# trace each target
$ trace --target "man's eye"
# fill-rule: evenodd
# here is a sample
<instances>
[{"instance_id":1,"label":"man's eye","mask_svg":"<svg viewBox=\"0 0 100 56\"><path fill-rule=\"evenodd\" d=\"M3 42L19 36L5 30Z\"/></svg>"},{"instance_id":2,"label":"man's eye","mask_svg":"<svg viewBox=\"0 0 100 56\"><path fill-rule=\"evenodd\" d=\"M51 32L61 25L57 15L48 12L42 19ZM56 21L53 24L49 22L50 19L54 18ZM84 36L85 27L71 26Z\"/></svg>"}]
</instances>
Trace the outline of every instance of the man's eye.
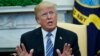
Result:
<instances>
[{"instance_id":1,"label":"man's eye","mask_svg":"<svg viewBox=\"0 0 100 56\"><path fill-rule=\"evenodd\" d=\"M52 12L48 12L51 14L55 13L51 11Z\"/></svg>"},{"instance_id":2,"label":"man's eye","mask_svg":"<svg viewBox=\"0 0 100 56\"><path fill-rule=\"evenodd\" d=\"M48 15L47 14L47 13L43 13L42 16Z\"/></svg>"}]
</instances>

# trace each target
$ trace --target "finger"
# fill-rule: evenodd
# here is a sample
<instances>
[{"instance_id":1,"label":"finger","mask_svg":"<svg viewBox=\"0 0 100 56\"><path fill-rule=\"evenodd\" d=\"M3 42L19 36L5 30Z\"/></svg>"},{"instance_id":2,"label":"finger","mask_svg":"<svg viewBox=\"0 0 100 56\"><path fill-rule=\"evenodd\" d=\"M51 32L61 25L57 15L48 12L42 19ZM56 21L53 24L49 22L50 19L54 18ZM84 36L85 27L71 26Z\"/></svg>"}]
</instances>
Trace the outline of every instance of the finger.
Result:
<instances>
[{"instance_id":1,"label":"finger","mask_svg":"<svg viewBox=\"0 0 100 56\"><path fill-rule=\"evenodd\" d=\"M69 52L70 50L70 44L66 44L68 45L65 45L65 50L63 50Z\"/></svg>"},{"instance_id":2,"label":"finger","mask_svg":"<svg viewBox=\"0 0 100 56\"><path fill-rule=\"evenodd\" d=\"M27 52L25 47L23 43L20 45L22 46L22 50L25 52Z\"/></svg>"},{"instance_id":3,"label":"finger","mask_svg":"<svg viewBox=\"0 0 100 56\"><path fill-rule=\"evenodd\" d=\"M61 53L59 49L56 49L56 51L58 55L59 56L61 56Z\"/></svg>"},{"instance_id":4,"label":"finger","mask_svg":"<svg viewBox=\"0 0 100 56\"><path fill-rule=\"evenodd\" d=\"M19 45L16 47L16 51L19 56L22 51L21 47Z\"/></svg>"},{"instance_id":5,"label":"finger","mask_svg":"<svg viewBox=\"0 0 100 56\"><path fill-rule=\"evenodd\" d=\"M34 49L31 49L30 52L30 56L32 56L32 55L34 51Z\"/></svg>"},{"instance_id":6,"label":"finger","mask_svg":"<svg viewBox=\"0 0 100 56\"><path fill-rule=\"evenodd\" d=\"M72 54L72 48L70 48L70 54Z\"/></svg>"},{"instance_id":7,"label":"finger","mask_svg":"<svg viewBox=\"0 0 100 56\"><path fill-rule=\"evenodd\" d=\"M70 44L67 45L67 50L70 51Z\"/></svg>"},{"instance_id":8,"label":"finger","mask_svg":"<svg viewBox=\"0 0 100 56\"><path fill-rule=\"evenodd\" d=\"M18 45L18 48L19 52L22 52L22 49L20 45Z\"/></svg>"},{"instance_id":9,"label":"finger","mask_svg":"<svg viewBox=\"0 0 100 56\"><path fill-rule=\"evenodd\" d=\"M64 44L63 52L68 48L66 47L67 45L67 43Z\"/></svg>"},{"instance_id":10,"label":"finger","mask_svg":"<svg viewBox=\"0 0 100 56\"><path fill-rule=\"evenodd\" d=\"M71 55L71 51L70 44L65 43L63 52L66 56L70 56Z\"/></svg>"},{"instance_id":11,"label":"finger","mask_svg":"<svg viewBox=\"0 0 100 56\"><path fill-rule=\"evenodd\" d=\"M18 48L17 46L16 49L15 49L18 55L19 55L20 51L19 53Z\"/></svg>"},{"instance_id":12,"label":"finger","mask_svg":"<svg viewBox=\"0 0 100 56\"><path fill-rule=\"evenodd\" d=\"M65 51L65 54L69 56L73 56L71 55L72 53L72 48L71 48L67 51Z\"/></svg>"},{"instance_id":13,"label":"finger","mask_svg":"<svg viewBox=\"0 0 100 56\"><path fill-rule=\"evenodd\" d=\"M69 51L70 49L70 44L65 43L63 51Z\"/></svg>"}]
</instances>

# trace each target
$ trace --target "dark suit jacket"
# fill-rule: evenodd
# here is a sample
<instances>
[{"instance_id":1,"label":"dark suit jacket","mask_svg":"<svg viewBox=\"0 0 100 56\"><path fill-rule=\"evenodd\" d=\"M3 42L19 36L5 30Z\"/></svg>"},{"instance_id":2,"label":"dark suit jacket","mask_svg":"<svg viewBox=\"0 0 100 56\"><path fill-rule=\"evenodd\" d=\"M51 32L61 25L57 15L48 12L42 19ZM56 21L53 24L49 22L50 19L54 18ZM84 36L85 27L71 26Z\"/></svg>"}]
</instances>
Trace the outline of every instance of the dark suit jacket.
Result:
<instances>
[{"instance_id":1,"label":"dark suit jacket","mask_svg":"<svg viewBox=\"0 0 100 56\"><path fill-rule=\"evenodd\" d=\"M54 48L54 52L53 56L58 56L56 50L56 49L60 49L61 53L63 50L64 44L67 43L71 44L72 50L72 54L73 52L74 56L81 56L80 53L78 45L78 41L77 36L76 34L68 30L63 29L59 27L57 27L57 31L56 36ZM36 29L23 34L21 38L21 43L25 43L24 44L28 52L31 51L29 50L33 48L34 50L33 56L44 56L44 49L43 38L42 34L41 27L40 27ZM59 38L62 37L62 39Z\"/></svg>"}]
</instances>

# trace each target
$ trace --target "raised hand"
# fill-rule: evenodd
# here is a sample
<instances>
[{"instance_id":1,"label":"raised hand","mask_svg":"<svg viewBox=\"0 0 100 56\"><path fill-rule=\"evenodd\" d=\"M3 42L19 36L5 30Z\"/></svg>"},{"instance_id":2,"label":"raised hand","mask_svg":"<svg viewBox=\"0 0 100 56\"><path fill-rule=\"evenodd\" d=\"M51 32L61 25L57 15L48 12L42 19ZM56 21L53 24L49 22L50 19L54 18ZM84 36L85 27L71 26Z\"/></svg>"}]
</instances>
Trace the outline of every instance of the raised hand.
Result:
<instances>
[{"instance_id":1,"label":"raised hand","mask_svg":"<svg viewBox=\"0 0 100 56\"><path fill-rule=\"evenodd\" d=\"M34 49L31 49L29 53L27 52L25 47L24 44L21 44L21 47L19 44L16 48L16 51L18 55L19 56L32 56L33 52L34 52Z\"/></svg>"},{"instance_id":2,"label":"raised hand","mask_svg":"<svg viewBox=\"0 0 100 56\"><path fill-rule=\"evenodd\" d=\"M70 54L72 54L72 47L71 49L70 44L65 43L62 54L58 48L56 51L58 55L59 56L75 56Z\"/></svg>"}]
</instances>

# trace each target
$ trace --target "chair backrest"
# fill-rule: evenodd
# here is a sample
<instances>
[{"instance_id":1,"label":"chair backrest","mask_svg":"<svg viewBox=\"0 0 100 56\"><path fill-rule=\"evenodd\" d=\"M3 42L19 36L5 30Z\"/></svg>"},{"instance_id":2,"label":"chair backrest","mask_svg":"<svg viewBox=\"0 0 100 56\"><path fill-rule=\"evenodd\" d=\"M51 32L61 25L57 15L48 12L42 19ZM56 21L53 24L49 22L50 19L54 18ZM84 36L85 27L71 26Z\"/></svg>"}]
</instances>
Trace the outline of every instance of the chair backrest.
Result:
<instances>
[{"instance_id":1,"label":"chair backrest","mask_svg":"<svg viewBox=\"0 0 100 56\"><path fill-rule=\"evenodd\" d=\"M84 25L79 25L68 23L60 23L56 24L60 27L61 27L65 29L67 29L76 33L78 37L78 42L81 54L81 56L87 56L87 37L86 26Z\"/></svg>"}]
</instances>

